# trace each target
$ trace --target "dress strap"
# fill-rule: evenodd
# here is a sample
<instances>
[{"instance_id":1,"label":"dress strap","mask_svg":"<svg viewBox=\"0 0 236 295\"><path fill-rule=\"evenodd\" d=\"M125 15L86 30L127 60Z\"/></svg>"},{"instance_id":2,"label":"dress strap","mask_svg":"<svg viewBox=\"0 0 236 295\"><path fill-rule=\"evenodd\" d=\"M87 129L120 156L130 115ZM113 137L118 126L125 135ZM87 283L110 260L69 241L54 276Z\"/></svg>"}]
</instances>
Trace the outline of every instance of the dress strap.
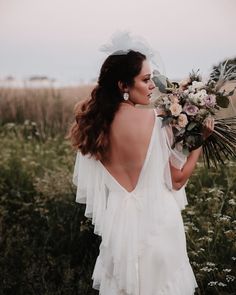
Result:
<instances>
[{"instance_id":1,"label":"dress strap","mask_svg":"<svg viewBox=\"0 0 236 295\"><path fill-rule=\"evenodd\" d=\"M158 116L158 114L156 108L153 109L156 116Z\"/></svg>"}]
</instances>

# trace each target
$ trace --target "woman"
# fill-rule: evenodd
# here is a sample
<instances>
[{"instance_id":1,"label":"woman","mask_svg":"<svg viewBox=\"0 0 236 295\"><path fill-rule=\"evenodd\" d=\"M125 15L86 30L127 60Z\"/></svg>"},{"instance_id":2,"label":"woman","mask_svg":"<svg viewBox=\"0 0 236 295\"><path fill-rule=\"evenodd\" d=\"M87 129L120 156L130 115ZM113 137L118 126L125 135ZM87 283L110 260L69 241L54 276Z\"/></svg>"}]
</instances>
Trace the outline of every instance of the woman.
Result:
<instances>
[{"instance_id":1,"label":"woman","mask_svg":"<svg viewBox=\"0 0 236 295\"><path fill-rule=\"evenodd\" d=\"M154 110L146 108L137 108L136 105L145 106L149 104L150 97L155 86L151 78L151 70L150 65L145 56L140 51L116 52L108 57L102 66L97 86L93 89L90 100L78 105L76 113L76 120L71 129L70 136L73 144L78 150L73 181L78 187L76 201L82 203L86 203L85 215L92 218L95 229L95 233L101 235L100 253L97 259L93 275L93 287L100 290L100 295L192 295L197 285L187 256L185 235L183 222L174 191L180 189L178 198L184 198L182 187L191 175L202 149L193 150L185 162L178 152L169 148L170 132L161 127L161 121ZM204 132L206 137L210 134L213 126L211 121Z\"/></svg>"}]
</instances>

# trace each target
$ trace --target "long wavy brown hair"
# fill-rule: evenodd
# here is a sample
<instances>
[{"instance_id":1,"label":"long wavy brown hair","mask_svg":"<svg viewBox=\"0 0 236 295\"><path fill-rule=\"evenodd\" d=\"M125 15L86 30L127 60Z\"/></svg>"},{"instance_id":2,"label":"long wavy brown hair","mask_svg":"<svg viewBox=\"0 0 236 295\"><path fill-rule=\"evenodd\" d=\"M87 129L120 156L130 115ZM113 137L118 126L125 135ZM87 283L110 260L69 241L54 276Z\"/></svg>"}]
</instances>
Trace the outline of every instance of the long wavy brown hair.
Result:
<instances>
[{"instance_id":1,"label":"long wavy brown hair","mask_svg":"<svg viewBox=\"0 0 236 295\"><path fill-rule=\"evenodd\" d=\"M88 154L98 160L104 160L109 150L109 136L110 126L122 100L123 102L123 94L118 85L119 81L125 86L134 86L134 79L141 71L143 61L147 58L139 52L130 50L127 54L117 52L109 56L104 62L101 68L98 82L94 89L92 90L90 99L82 103L78 103L75 108L75 119L69 131L68 137L71 141L73 147L84 155Z\"/></svg>"}]
</instances>

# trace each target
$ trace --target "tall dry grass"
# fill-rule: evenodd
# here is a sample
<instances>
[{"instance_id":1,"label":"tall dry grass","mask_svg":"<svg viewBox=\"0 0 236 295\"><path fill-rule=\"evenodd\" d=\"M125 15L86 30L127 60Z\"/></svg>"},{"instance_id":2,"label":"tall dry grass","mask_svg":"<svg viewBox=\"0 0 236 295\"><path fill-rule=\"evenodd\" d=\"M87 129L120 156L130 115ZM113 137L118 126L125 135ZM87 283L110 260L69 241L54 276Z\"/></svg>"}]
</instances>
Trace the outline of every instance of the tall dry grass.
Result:
<instances>
[{"instance_id":1,"label":"tall dry grass","mask_svg":"<svg viewBox=\"0 0 236 295\"><path fill-rule=\"evenodd\" d=\"M82 99L87 99L94 85L87 85L85 86L55 89L32 89L28 88L20 89L0 88L0 125L3 125L7 123L23 124L27 120L36 123L38 128L42 134L56 135L56 134L60 133L64 134L73 119L73 110L76 103Z\"/></svg>"},{"instance_id":2,"label":"tall dry grass","mask_svg":"<svg viewBox=\"0 0 236 295\"><path fill-rule=\"evenodd\" d=\"M73 113L75 104L80 100L88 98L94 85L85 85L85 86L54 89L55 88L37 89L28 88L20 89L0 88L0 126L4 125L8 123L22 124L27 121L35 122L37 126L37 129L42 137L53 136L60 134L64 135L65 134L74 118ZM228 109L223 109L218 112L218 117L227 117L236 115L236 93L231 99L231 103ZM226 92L230 91L236 86L236 82L229 82L225 87ZM148 107L153 106L153 102L151 102ZM158 91L154 95L158 95Z\"/></svg>"}]
</instances>

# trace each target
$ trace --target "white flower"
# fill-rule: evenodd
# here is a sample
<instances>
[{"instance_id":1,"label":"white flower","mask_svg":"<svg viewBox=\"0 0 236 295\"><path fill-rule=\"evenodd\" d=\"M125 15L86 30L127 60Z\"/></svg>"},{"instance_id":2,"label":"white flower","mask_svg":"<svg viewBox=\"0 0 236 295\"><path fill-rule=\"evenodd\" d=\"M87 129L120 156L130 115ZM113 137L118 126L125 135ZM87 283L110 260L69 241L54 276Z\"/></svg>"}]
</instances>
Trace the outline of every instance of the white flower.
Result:
<instances>
[{"instance_id":1,"label":"white flower","mask_svg":"<svg viewBox=\"0 0 236 295\"><path fill-rule=\"evenodd\" d=\"M204 83L203 82L193 81L192 84L193 88L196 89L200 89L204 87Z\"/></svg>"},{"instance_id":2,"label":"white flower","mask_svg":"<svg viewBox=\"0 0 236 295\"><path fill-rule=\"evenodd\" d=\"M193 81L191 85L188 86L189 93L190 92L195 92L196 90L204 88L204 86L205 86L203 82Z\"/></svg>"},{"instance_id":3,"label":"white flower","mask_svg":"<svg viewBox=\"0 0 236 295\"><path fill-rule=\"evenodd\" d=\"M235 200L234 199L230 199L228 202L230 205L235 206L236 204Z\"/></svg>"},{"instance_id":4,"label":"white flower","mask_svg":"<svg viewBox=\"0 0 236 295\"><path fill-rule=\"evenodd\" d=\"M187 125L188 121L186 114L180 114L178 118L178 125L182 128L183 128Z\"/></svg>"},{"instance_id":5,"label":"white flower","mask_svg":"<svg viewBox=\"0 0 236 295\"><path fill-rule=\"evenodd\" d=\"M162 98L164 106L165 105L171 104L170 103L169 97L166 96Z\"/></svg>"},{"instance_id":6,"label":"white flower","mask_svg":"<svg viewBox=\"0 0 236 295\"><path fill-rule=\"evenodd\" d=\"M182 92L187 95L189 94L189 89L187 89Z\"/></svg>"},{"instance_id":7,"label":"white flower","mask_svg":"<svg viewBox=\"0 0 236 295\"><path fill-rule=\"evenodd\" d=\"M177 103L173 103L172 105L171 103L170 109L171 113L173 116L177 116L181 113L182 109L182 106L181 105Z\"/></svg>"},{"instance_id":8,"label":"white flower","mask_svg":"<svg viewBox=\"0 0 236 295\"><path fill-rule=\"evenodd\" d=\"M203 89L197 92L199 97L203 97L207 96L207 93L205 89Z\"/></svg>"},{"instance_id":9,"label":"white flower","mask_svg":"<svg viewBox=\"0 0 236 295\"><path fill-rule=\"evenodd\" d=\"M205 103L205 98L208 96L206 90L204 89L201 90L195 93L190 93L189 96L190 101L191 101L195 104L203 106L206 102Z\"/></svg>"},{"instance_id":10,"label":"white flower","mask_svg":"<svg viewBox=\"0 0 236 295\"><path fill-rule=\"evenodd\" d=\"M196 94L192 93L190 93L189 96L190 101L194 103L194 104L198 104L199 100L197 93Z\"/></svg>"},{"instance_id":11,"label":"white flower","mask_svg":"<svg viewBox=\"0 0 236 295\"><path fill-rule=\"evenodd\" d=\"M188 92L195 92L195 88L191 85L189 86L188 87Z\"/></svg>"}]
</instances>

